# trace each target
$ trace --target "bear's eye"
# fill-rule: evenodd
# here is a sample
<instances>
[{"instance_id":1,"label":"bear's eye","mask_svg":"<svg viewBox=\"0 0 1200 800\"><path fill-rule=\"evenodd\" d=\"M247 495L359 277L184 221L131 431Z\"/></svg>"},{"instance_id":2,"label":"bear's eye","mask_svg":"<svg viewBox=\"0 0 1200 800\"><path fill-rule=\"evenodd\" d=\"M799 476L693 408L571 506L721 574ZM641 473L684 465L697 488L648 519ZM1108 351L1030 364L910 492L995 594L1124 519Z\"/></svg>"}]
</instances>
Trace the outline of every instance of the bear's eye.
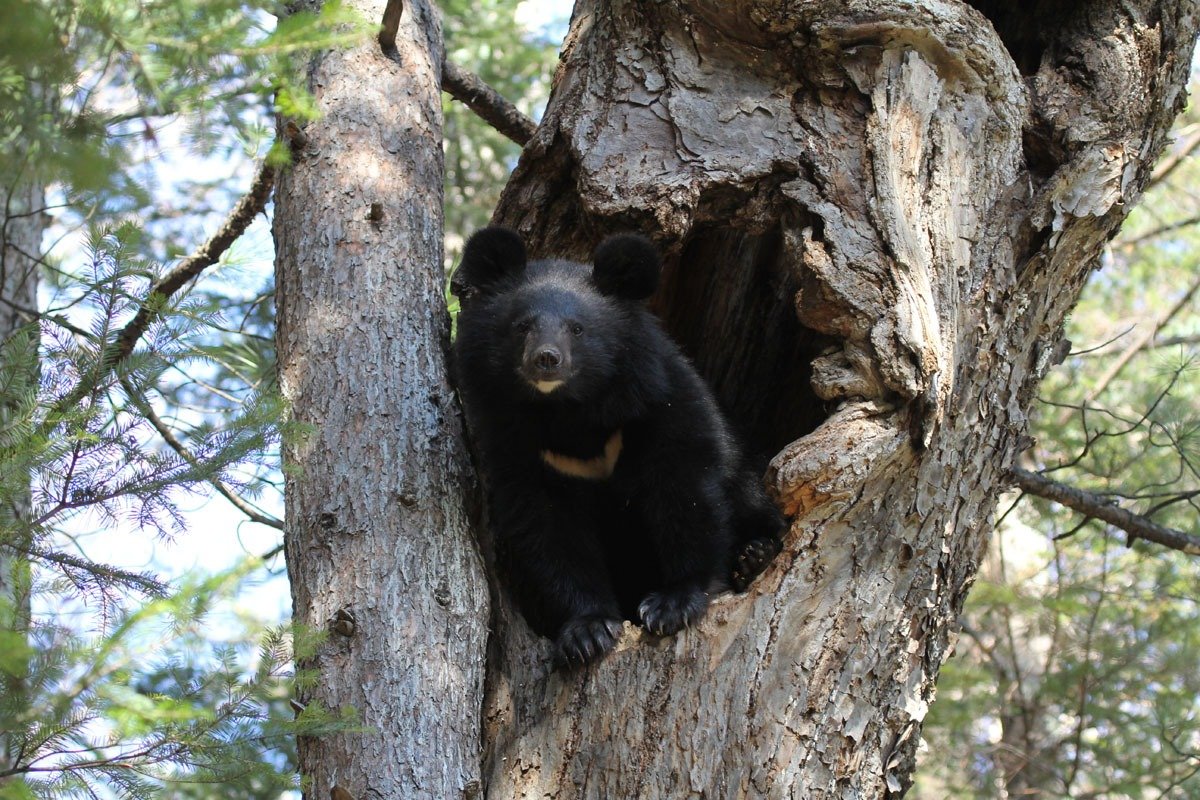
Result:
<instances>
[{"instance_id":1,"label":"bear's eye","mask_svg":"<svg viewBox=\"0 0 1200 800\"><path fill-rule=\"evenodd\" d=\"M532 326L532 320L524 319L517 322L514 327L517 332L523 334L528 332Z\"/></svg>"},{"instance_id":2,"label":"bear's eye","mask_svg":"<svg viewBox=\"0 0 1200 800\"><path fill-rule=\"evenodd\" d=\"M577 337L582 335L584 330L582 325L578 323L572 323L570 326L570 331L573 335Z\"/></svg>"}]
</instances>

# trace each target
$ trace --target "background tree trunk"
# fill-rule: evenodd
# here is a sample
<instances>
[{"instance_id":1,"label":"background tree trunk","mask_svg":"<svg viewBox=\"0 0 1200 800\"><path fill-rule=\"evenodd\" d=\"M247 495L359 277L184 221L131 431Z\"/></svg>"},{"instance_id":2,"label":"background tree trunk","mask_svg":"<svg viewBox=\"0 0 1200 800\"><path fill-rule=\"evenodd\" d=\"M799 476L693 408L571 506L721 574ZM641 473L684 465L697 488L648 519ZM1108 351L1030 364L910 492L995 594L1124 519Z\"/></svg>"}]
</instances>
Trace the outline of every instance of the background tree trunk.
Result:
<instances>
[{"instance_id":1,"label":"background tree trunk","mask_svg":"<svg viewBox=\"0 0 1200 800\"><path fill-rule=\"evenodd\" d=\"M26 175L17 177L19 182L14 186L5 186L3 227L0 236L0 342L8 343L15 333L25 326L33 325L32 336L36 339L38 273L42 251L42 239L47 223L43 188L40 181ZM16 548L0 547L0 630L28 631L30 622L31 606L30 563L17 553L29 546L26 538L32 499L31 492L17 498L11 507L0 509L0 535ZM25 350L28 362L5 364L10 369L25 369L36 379L38 365L36 348ZM0 730L0 768L10 766L17 754L8 752L9 738ZM9 683L9 691L20 691L23 687ZM0 415L7 415L7 409L0 408Z\"/></svg>"},{"instance_id":2,"label":"background tree trunk","mask_svg":"<svg viewBox=\"0 0 1200 800\"><path fill-rule=\"evenodd\" d=\"M794 520L785 553L748 596L719 600L699 628L659 641L629 627L616 653L585 673L550 673L546 644L532 637L504 600L496 605L484 722L488 797L883 797L908 787L921 725L962 604L990 535L992 510L1014 456L1026 446L1027 418L1044 371L1065 352L1061 325L1104 246L1142 191L1182 97L1198 25L1192 0L1041 0L1025 3L884 0L781 2L579 0L548 109L503 197L495 218L524 232L534 254L585 257L604 233L632 227L653 234L668 256L657 307L759 451L770 456L769 485Z\"/></svg>"},{"instance_id":3,"label":"background tree trunk","mask_svg":"<svg viewBox=\"0 0 1200 800\"><path fill-rule=\"evenodd\" d=\"M465 797L479 791L479 717L488 598L484 574L468 528L469 466L442 355L449 336L442 277L441 37L439 23L427 2L407 0L391 58L377 45L323 55L310 65L310 83L324 117L305 128L306 144L279 182L275 214L279 365L282 388L296 420L311 427L308 435L286 444L286 548L296 622L330 634L298 667L314 674L298 682L301 704L319 703L333 711L354 708L364 731L300 740L299 755L308 797ZM370 20L383 19L383 2L351 2Z\"/></svg>"}]
</instances>

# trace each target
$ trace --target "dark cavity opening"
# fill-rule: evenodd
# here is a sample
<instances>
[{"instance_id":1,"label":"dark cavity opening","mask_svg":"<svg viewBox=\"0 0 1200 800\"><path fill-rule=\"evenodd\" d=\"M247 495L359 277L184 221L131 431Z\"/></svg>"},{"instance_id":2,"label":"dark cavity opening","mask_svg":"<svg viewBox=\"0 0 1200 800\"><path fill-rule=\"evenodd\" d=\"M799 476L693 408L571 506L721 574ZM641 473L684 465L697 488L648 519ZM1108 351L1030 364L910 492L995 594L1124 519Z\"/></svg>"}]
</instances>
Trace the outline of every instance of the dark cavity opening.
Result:
<instances>
[{"instance_id":1,"label":"dark cavity opening","mask_svg":"<svg viewBox=\"0 0 1200 800\"><path fill-rule=\"evenodd\" d=\"M1080 0L968 0L968 4L975 8L990 20L1001 38L1022 75L1032 75L1038 71L1044 56L1064 29L1072 27L1075 16L1086 9L1087 3Z\"/></svg>"},{"instance_id":2,"label":"dark cavity opening","mask_svg":"<svg viewBox=\"0 0 1200 800\"><path fill-rule=\"evenodd\" d=\"M746 444L746 451L758 468L788 444L817 427L826 415L824 405L810 387L811 361L829 341L798 323L793 300L800 283L784 259L781 231L777 226L759 235L726 228L698 228L684 243L680 257L666 262L661 285L651 305L672 335L714 389L720 403Z\"/></svg>"}]
</instances>

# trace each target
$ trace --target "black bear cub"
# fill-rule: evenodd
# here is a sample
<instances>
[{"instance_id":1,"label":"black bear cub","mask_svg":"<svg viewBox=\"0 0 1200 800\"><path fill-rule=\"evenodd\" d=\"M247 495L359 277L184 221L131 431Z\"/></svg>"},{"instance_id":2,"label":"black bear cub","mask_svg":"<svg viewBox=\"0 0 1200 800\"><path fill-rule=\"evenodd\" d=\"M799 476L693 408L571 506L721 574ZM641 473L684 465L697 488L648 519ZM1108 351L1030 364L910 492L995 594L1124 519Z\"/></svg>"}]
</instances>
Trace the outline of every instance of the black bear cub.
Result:
<instances>
[{"instance_id":1,"label":"black bear cub","mask_svg":"<svg viewBox=\"0 0 1200 800\"><path fill-rule=\"evenodd\" d=\"M649 241L637 235L611 235L594 251L594 266L559 260L528 261L522 239L512 230L493 226L476 232L468 241L452 287L462 302L454 355L456 379L482 463L498 555L520 609L535 631L555 640L560 661L579 664L595 660L613 648L623 619L640 620L652 634L671 635L704 615L711 591L745 588L779 551L783 519L742 457L709 388L642 303L657 287L660 259Z\"/></svg>"}]
</instances>

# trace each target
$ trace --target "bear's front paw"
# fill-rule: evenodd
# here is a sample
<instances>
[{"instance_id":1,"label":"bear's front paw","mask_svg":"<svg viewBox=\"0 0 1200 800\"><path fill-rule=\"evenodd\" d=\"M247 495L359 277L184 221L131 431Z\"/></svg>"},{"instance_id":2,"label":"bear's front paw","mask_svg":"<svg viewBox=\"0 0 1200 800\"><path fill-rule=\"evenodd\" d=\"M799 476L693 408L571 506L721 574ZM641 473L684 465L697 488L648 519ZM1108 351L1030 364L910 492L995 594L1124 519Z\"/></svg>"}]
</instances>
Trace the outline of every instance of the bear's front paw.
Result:
<instances>
[{"instance_id":1,"label":"bear's front paw","mask_svg":"<svg viewBox=\"0 0 1200 800\"><path fill-rule=\"evenodd\" d=\"M571 620L564 624L556 639L557 659L559 663L568 666L580 666L598 660L614 647L622 629L622 622L619 618L604 616L589 616Z\"/></svg>"},{"instance_id":2,"label":"bear's front paw","mask_svg":"<svg viewBox=\"0 0 1200 800\"><path fill-rule=\"evenodd\" d=\"M709 600L707 593L699 589L686 589L675 591L650 593L639 605L639 613L647 630L654 634L662 636L673 634L682 629L688 627L702 617L707 607Z\"/></svg>"},{"instance_id":3,"label":"bear's front paw","mask_svg":"<svg viewBox=\"0 0 1200 800\"><path fill-rule=\"evenodd\" d=\"M732 588L738 593L744 592L755 578L764 571L781 549L781 544L777 539L764 537L750 540L744 543L737 552L731 576Z\"/></svg>"}]
</instances>

